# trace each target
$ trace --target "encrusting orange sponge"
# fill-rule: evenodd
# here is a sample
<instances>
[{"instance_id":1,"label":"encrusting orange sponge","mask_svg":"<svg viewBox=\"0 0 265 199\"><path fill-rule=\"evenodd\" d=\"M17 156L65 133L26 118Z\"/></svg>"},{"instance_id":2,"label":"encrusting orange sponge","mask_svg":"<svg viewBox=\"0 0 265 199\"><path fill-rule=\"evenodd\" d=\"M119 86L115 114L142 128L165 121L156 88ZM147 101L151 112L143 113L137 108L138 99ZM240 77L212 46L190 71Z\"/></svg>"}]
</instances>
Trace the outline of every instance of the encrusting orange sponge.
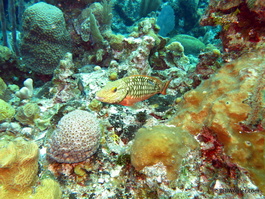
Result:
<instances>
[{"instance_id":1,"label":"encrusting orange sponge","mask_svg":"<svg viewBox=\"0 0 265 199\"><path fill-rule=\"evenodd\" d=\"M218 140L224 147L225 154L231 157L231 161L237 164L247 170L251 178L263 193L265 193L265 150L264 146L265 140L265 94L265 59L264 61L265 51L263 47L253 52L247 53L243 55L239 58L231 62L224 65L218 72L195 89L184 94L183 99L178 105L178 112L174 118L168 123L177 126L187 131L191 134L196 136L202 132L206 126L212 133L216 135Z\"/></svg>"}]
</instances>

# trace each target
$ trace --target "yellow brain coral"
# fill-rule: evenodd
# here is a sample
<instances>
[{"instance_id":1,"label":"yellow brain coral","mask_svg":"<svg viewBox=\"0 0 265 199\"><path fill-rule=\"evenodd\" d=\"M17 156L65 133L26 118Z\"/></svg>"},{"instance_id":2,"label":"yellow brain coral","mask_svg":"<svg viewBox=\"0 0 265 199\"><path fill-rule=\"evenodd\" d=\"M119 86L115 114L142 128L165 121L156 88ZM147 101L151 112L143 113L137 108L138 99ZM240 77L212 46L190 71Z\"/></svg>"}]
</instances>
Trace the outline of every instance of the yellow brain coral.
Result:
<instances>
[{"instance_id":1,"label":"yellow brain coral","mask_svg":"<svg viewBox=\"0 0 265 199\"><path fill-rule=\"evenodd\" d=\"M39 156L38 147L36 143L32 141L26 141L21 138L17 138L12 141L4 137L0 142L0 199L26 199L31 198L35 199L54 198L61 198L61 193L60 188L58 183L51 179L45 179L41 181L41 185L37 187L35 192L33 195L33 188L32 186L36 184L37 179L38 167L38 158Z\"/></svg>"},{"instance_id":2,"label":"yellow brain coral","mask_svg":"<svg viewBox=\"0 0 265 199\"><path fill-rule=\"evenodd\" d=\"M16 121L17 120L23 124L29 124L33 125L35 121L39 116L40 112L40 110L39 106L35 103L28 103L23 106L18 108L15 117Z\"/></svg>"},{"instance_id":3,"label":"yellow brain coral","mask_svg":"<svg viewBox=\"0 0 265 199\"><path fill-rule=\"evenodd\" d=\"M28 142L20 138L18 138L11 142L5 140L1 140L0 145L1 146L0 151L0 183L4 188L9 190L12 189L19 191L24 189L24 188L32 186L35 182L37 176L38 168L38 145L34 142Z\"/></svg>"},{"instance_id":4,"label":"yellow brain coral","mask_svg":"<svg viewBox=\"0 0 265 199\"><path fill-rule=\"evenodd\" d=\"M7 120L5 119L10 119L14 116L15 112L15 110L11 105L4 101L5 100L0 99L0 121Z\"/></svg>"}]
</instances>

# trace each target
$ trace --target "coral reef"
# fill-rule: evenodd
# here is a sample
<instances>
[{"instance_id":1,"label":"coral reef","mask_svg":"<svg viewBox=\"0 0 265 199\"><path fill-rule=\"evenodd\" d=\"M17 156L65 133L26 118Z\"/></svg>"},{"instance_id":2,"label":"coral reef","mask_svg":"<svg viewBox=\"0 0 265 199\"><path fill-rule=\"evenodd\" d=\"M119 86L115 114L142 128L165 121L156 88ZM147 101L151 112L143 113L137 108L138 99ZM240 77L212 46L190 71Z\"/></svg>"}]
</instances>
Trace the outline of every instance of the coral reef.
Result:
<instances>
[{"instance_id":1,"label":"coral reef","mask_svg":"<svg viewBox=\"0 0 265 199\"><path fill-rule=\"evenodd\" d=\"M18 138L10 142L7 140L1 140L1 159L0 180L1 184L5 189L10 190L15 189L13 190L21 191L26 188L32 186L36 181L38 169L38 147L36 143L32 142L27 142L21 138Z\"/></svg>"},{"instance_id":2,"label":"coral reef","mask_svg":"<svg viewBox=\"0 0 265 199\"><path fill-rule=\"evenodd\" d=\"M13 198L24 199L31 198L35 199L48 198L52 198L57 199L61 198L61 191L58 183L51 179L45 179L41 180L40 184L33 193L33 189L32 186L37 182L38 164L38 160L39 154L38 147L36 143L32 141L26 141L22 138L18 138L11 140L6 137L0 141L1 148L0 153L1 160L0 177L0 198Z\"/></svg>"},{"instance_id":3,"label":"coral reef","mask_svg":"<svg viewBox=\"0 0 265 199\"><path fill-rule=\"evenodd\" d=\"M199 146L197 142L188 132L176 127L165 126L159 125L161 126L155 126L151 128L141 128L137 133L131 150L131 163L137 170L141 170L145 167L154 165L160 162L167 168L168 174L169 179L173 179L177 177L178 171L183 158L186 157L189 151L194 149Z\"/></svg>"},{"instance_id":4,"label":"coral reef","mask_svg":"<svg viewBox=\"0 0 265 199\"><path fill-rule=\"evenodd\" d=\"M15 55L8 47L0 45L0 63L4 70L5 67L3 66L7 66L11 64L16 60L16 56Z\"/></svg>"},{"instance_id":5,"label":"coral reef","mask_svg":"<svg viewBox=\"0 0 265 199\"><path fill-rule=\"evenodd\" d=\"M71 45L70 36L66 29L64 17L62 11L58 8L49 4L43 2L39 2L27 8L24 13L22 23L23 27L23 31L21 48L21 52L24 65L28 68L35 72L42 74L52 74L54 70L58 64L60 59L65 55L65 53L71 50Z\"/></svg>"},{"instance_id":6,"label":"coral reef","mask_svg":"<svg viewBox=\"0 0 265 199\"><path fill-rule=\"evenodd\" d=\"M3 95L3 94L7 88L7 86L1 77L0 78L0 96Z\"/></svg>"},{"instance_id":7,"label":"coral reef","mask_svg":"<svg viewBox=\"0 0 265 199\"><path fill-rule=\"evenodd\" d=\"M41 2L31 1L22 1L15 5L16 13L10 14L10 1L4 1L7 24L8 41L12 41L11 34L16 27L10 27L11 17L17 15L26 8L21 25L22 16L17 21L17 41L23 56L16 58L14 53L6 47L0 46L0 132L0 198L36 199L49 198L228 198L262 198L265 191L264 155L265 129L265 107L264 18L264 3L260 0L227 1L223 0L165 0L161 1L139 0L83 0L77 1L47 0L55 6ZM155 95L130 107L97 101L97 94L108 82L123 79L131 75L148 75L169 83L166 95ZM219 25L215 28L199 26L198 20L210 1L210 6L200 23L204 25ZM140 85L129 89L139 92L147 93L151 89ZM224 53L220 41L215 40L220 35L224 45ZM171 20L160 19L169 14ZM149 78L146 83L153 86Z\"/></svg>"},{"instance_id":8,"label":"coral reef","mask_svg":"<svg viewBox=\"0 0 265 199\"><path fill-rule=\"evenodd\" d=\"M140 21L138 25L134 28L135 31L130 34L129 37L120 38L120 44L116 43L115 46L120 48L113 48L112 53L112 62L110 62L110 67L116 68L117 71L121 71L126 70L128 73L128 75L137 75L135 74L147 75L151 73L151 67L148 60L150 54L152 49L153 48L160 43L160 39L157 33L159 29L155 23L155 18L147 18L141 21ZM120 64L114 64L116 60L118 60ZM114 38L112 34L110 38Z\"/></svg>"},{"instance_id":9,"label":"coral reef","mask_svg":"<svg viewBox=\"0 0 265 199\"><path fill-rule=\"evenodd\" d=\"M0 99L0 121L2 121L8 119L12 119L15 114L15 110L11 105L4 101L5 100Z\"/></svg>"},{"instance_id":10,"label":"coral reef","mask_svg":"<svg viewBox=\"0 0 265 199\"><path fill-rule=\"evenodd\" d=\"M55 102L60 103L68 101L74 98L78 92L80 92L80 90L78 90L78 85L77 87L78 82L75 81L72 76L74 73L75 67L73 63L72 54L70 53L66 53L64 57L60 62L59 64L54 71L54 73L52 81L54 85L50 92L54 94L54 98L53 96Z\"/></svg>"},{"instance_id":11,"label":"coral reef","mask_svg":"<svg viewBox=\"0 0 265 199\"><path fill-rule=\"evenodd\" d=\"M153 68L156 69L160 70L170 68L175 68L176 70L183 69L184 69L186 65L190 63L189 60L189 59L184 53L184 48L180 42L174 41L164 46L164 47L159 49L157 53L153 53L150 57L150 63Z\"/></svg>"},{"instance_id":12,"label":"coral reef","mask_svg":"<svg viewBox=\"0 0 265 199\"><path fill-rule=\"evenodd\" d=\"M101 136L101 130L99 122L97 118L92 114L86 111L79 110L75 110L62 117L58 124L56 129L53 134L50 141L50 145L47 152L48 156L54 160L58 162L67 163L72 163L79 162L83 161L87 159L97 151L99 144L99 140Z\"/></svg>"},{"instance_id":13,"label":"coral reef","mask_svg":"<svg viewBox=\"0 0 265 199\"><path fill-rule=\"evenodd\" d=\"M264 127L259 127L263 120L264 108L262 108L264 101L257 102L263 98L254 99L256 100L251 102L251 95L257 95L253 92L264 92L264 87L260 89L255 89L263 80L259 80L259 76L263 76L264 72L264 62L263 57L265 52L263 48L256 51L244 55L237 60L223 66L216 75L204 82L194 90L185 93L183 99L179 104L179 111L174 119L169 123L178 126L194 135L199 135L205 126L211 131L224 146L224 150L227 155L231 157L231 161L246 169L255 183L259 187L261 191L265 192L264 187L264 148ZM258 106L261 112L256 120L255 129L247 128L245 124L248 119L252 114L257 114L254 110L254 103Z\"/></svg>"},{"instance_id":14,"label":"coral reef","mask_svg":"<svg viewBox=\"0 0 265 199\"><path fill-rule=\"evenodd\" d=\"M102 108L103 106L101 102L95 99L94 98L88 106L92 111L94 111L99 112Z\"/></svg>"},{"instance_id":15,"label":"coral reef","mask_svg":"<svg viewBox=\"0 0 265 199\"><path fill-rule=\"evenodd\" d=\"M39 117L40 111L40 110L39 106L35 103L28 103L24 105L19 107L18 108L16 111L15 119L19 121L20 123L24 124L33 125L35 124L35 120Z\"/></svg>"},{"instance_id":16,"label":"coral reef","mask_svg":"<svg viewBox=\"0 0 265 199\"><path fill-rule=\"evenodd\" d=\"M23 82L24 86L25 87L23 87L18 91L14 94L21 99L27 99L32 97L33 95L33 80L30 78L29 78L27 79Z\"/></svg>"},{"instance_id":17,"label":"coral reef","mask_svg":"<svg viewBox=\"0 0 265 199\"><path fill-rule=\"evenodd\" d=\"M73 24L74 26L75 34L74 32L75 38L83 47L81 48L78 46L77 50L84 54L83 59L84 64L99 64L105 66L107 66L109 62L109 56L111 52L107 38L112 33L110 28L111 24L112 16L112 1L107 1L105 0L100 3L95 3L91 4L88 8L82 10L81 14L75 19ZM81 42L80 40L79 36L81 38ZM86 50L89 49L89 51ZM80 52L77 53L80 54Z\"/></svg>"},{"instance_id":18,"label":"coral reef","mask_svg":"<svg viewBox=\"0 0 265 199\"><path fill-rule=\"evenodd\" d=\"M209 44L209 45L206 46L205 50L200 53L199 56L199 62L196 66L195 74L196 72L197 76L194 77L200 78L195 81L194 82L194 87L198 86L196 84L200 83L202 79L207 79L211 76L210 75L215 73L221 66L221 54L220 50L215 47L214 46ZM196 83L197 82L199 83Z\"/></svg>"},{"instance_id":19,"label":"coral reef","mask_svg":"<svg viewBox=\"0 0 265 199\"><path fill-rule=\"evenodd\" d=\"M36 199L44 199L49 198L54 199L58 199L62 198L62 194L59 183L58 184L55 180L48 178L41 180L40 184L36 189L35 193L30 196L31 198Z\"/></svg>"},{"instance_id":20,"label":"coral reef","mask_svg":"<svg viewBox=\"0 0 265 199\"><path fill-rule=\"evenodd\" d=\"M264 42L264 24L265 20L264 15L264 11L265 6L263 1L250 1L246 0L226 1L211 0L207 11L201 19L201 25L211 26L222 25L222 30L219 36L222 40L225 51L230 53L229 57L236 57L240 56L244 52L254 48L260 42ZM228 60L231 58L227 58Z\"/></svg>"},{"instance_id":21,"label":"coral reef","mask_svg":"<svg viewBox=\"0 0 265 199\"><path fill-rule=\"evenodd\" d=\"M204 49L205 49L205 45L198 39L192 36L183 34L180 34L175 36L170 39L169 43L176 41L181 43L181 44L184 48L185 55L186 54L192 54L196 56L197 55Z\"/></svg>"}]
</instances>

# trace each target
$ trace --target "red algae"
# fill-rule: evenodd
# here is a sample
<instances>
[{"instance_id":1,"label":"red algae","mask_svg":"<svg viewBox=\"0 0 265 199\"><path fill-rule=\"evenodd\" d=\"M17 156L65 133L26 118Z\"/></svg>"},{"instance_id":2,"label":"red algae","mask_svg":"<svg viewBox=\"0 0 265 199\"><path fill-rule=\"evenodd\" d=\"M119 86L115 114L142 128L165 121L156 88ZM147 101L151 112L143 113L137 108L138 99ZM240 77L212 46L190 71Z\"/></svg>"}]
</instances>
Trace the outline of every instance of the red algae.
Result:
<instances>
[{"instance_id":1,"label":"red algae","mask_svg":"<svg viewBox=\"0 0 265 199\"><path fill-rule=\"evenodd\" d=\"M220 0L222 1L211 0L208 9L205 15L201 19L201 25L206 26L210 25L211 26L222 25L222 30L220 33L220 37L222 40L225 52L234 52L232 57L237 57L247 50L255 48L258 42L264 41L265 23L264 10L265 6L262 1L238 0L234 1Z\"/></svg>"}]
</instances>

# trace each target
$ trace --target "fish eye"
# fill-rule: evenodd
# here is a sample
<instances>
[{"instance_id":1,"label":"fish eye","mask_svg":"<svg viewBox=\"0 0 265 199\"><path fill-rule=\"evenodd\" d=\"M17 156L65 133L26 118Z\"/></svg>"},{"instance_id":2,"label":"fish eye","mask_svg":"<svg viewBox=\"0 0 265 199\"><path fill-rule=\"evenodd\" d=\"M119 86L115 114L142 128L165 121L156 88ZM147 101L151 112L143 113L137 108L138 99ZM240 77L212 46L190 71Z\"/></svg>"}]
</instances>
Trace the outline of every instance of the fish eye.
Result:
<instances>
[{"instance_id":1,"label":"fish eye","mask_svg":"<svg viewBox=\"0 0 265 199\"><path fill-rule=\"evenodd\" d=\"M116 92L117 91L117 87L113 87L111 90L113 91L111 92Z\"/></svg>"}]
</instances>

